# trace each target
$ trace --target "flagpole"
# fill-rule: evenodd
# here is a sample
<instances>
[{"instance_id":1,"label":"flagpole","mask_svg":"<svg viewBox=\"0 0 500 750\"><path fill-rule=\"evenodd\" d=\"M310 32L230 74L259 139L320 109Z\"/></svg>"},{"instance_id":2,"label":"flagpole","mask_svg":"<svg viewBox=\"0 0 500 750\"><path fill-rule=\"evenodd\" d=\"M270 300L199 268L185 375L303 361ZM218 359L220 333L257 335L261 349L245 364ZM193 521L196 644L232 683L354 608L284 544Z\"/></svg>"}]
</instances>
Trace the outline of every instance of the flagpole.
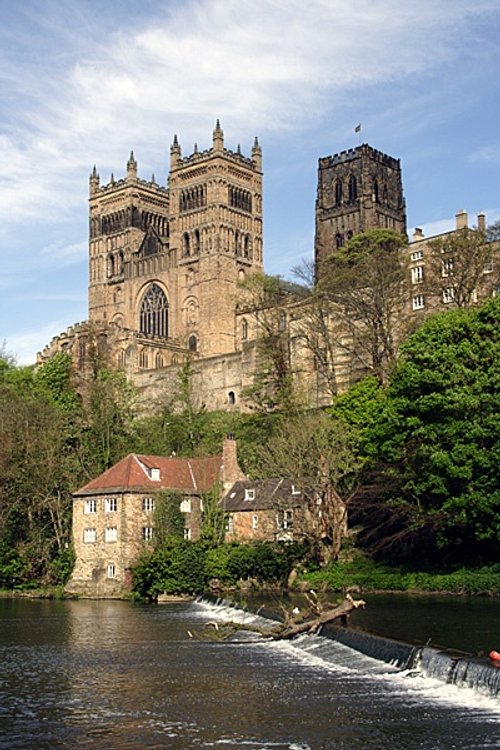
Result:
<instances>
[{"instance_id":1,"label":"flagpole","mask_svg":"<svg viewBox=\"0 0 500 750\"><path fill-rule=\"evenodd\" d=\"M354 128L354 132L359 135L359 141L358 145L361 145L361 123L360 123Z\"/></svg>"}]
</instances>

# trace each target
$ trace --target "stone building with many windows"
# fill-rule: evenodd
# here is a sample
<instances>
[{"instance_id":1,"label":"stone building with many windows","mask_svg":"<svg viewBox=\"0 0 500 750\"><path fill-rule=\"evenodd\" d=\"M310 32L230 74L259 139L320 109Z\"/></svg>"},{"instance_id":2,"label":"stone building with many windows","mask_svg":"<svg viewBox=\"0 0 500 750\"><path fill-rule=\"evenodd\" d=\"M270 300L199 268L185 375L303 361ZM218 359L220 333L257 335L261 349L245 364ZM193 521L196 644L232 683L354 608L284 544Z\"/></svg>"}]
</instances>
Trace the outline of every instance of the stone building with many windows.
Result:
<instances>
[{"instance_id":1,"label":"stone building with many windows","mask_svg":"<svg viewBox=\"0 0 500 750\"><path fill-rule=\"evenodd\" d=\"M229 435L224 442L222 454L190 459L171 457L130 454L102 474L92 480L73 495L73 541L75 553L75 565L66 589L67 593L98 598L118 597L131 588L131 571L141 552L151 547L156 535L156 506L160 491L170 491L179 502L179 510L184 518L184 538L191 540L199 538L204 498L211 491L218 491L222 496L234 483L245 478L237 463L236 442Z\"/></svg>"},{"instance_id":2,"label":"stone building with many windows","mask_svg":"<svg viewBox=\"0 0 500 750\"><path fill-rule=\"evenodd\" d=\"M252 385L259 360L258 341L262 331L263 314L245 306L240 282L263 269L262 222L262 152L256 137L249 157L225 146L223 130L217 120L210 148L183 156L176 135L170 149L170 169L166 187L160 186L153 177L149 181L139 178L137 161L131 152L124 178L102 184L95 166L90 176L89 201L89 319L59 334L38 356L39 365L58 351L70 351L78 373L99 365L122 370L136 387L143 410L177 390L179 367L189 357L192 363L192 390L198 405L205 404L211 409L247 409L245 394ZM316 207L315 254L316 277L323 260L347 243L354 234L373 227L394 229L406 237L406 215L400 161L365 144L319 160ZM430 288L432 238L425 238L418 229L408 247L408 295L400 314L418 323L423 316L456 304L458 272L454 274L451 255L436 276L448 279L443 289ZM332 394L301 336L301 322L307 314L307 302L286 294L279 306L279 336L288 336L289 366L311 406L327 403ZM342 332L336 332L341 345L335 355L334 390L339 393L364 374L342 344ZM478 299L498 291L498 248L492 244L491 260L477 284ZM456 231L463 231L468 222L466 212L458 212ZM485 228L485 216L478 216L478 229ZM328 325L338 326L340 322L333 319Z\"/></svg>"}]
</instances>

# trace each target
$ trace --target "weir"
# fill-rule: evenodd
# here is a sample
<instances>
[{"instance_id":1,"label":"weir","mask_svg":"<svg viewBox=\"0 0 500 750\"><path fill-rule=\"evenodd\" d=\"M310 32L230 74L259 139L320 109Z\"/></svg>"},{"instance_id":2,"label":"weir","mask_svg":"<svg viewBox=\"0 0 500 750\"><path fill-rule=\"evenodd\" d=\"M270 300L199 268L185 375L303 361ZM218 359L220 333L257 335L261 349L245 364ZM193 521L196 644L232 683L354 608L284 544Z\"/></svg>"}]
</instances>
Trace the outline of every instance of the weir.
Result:
<instances>
[{"instance_id":1,"label":"weir","mask_svg":"<svg viewBox=\"0 0 500 750\"><path fill-rule=\"evenodd\" d=\"M495 667L486 657L475 657L427 645L419 646L379 636L358 629L330 624L323 628L321 635L311 636L299 636L290 643L295 647L331 664L369 672L377 672L408 671L463 688L468 688L495 697L500 695L500 668ZM199 601L227 612L227 618L241 621L240 616L256 618L256 624L270 624L271 620L279 619L275 614L259 609L258 613L253 613L249 607L244 609L232 602L212 597L202 597ZM354 653L362 654L375 661L361 660Z\"/></svg>"}]
</instances>

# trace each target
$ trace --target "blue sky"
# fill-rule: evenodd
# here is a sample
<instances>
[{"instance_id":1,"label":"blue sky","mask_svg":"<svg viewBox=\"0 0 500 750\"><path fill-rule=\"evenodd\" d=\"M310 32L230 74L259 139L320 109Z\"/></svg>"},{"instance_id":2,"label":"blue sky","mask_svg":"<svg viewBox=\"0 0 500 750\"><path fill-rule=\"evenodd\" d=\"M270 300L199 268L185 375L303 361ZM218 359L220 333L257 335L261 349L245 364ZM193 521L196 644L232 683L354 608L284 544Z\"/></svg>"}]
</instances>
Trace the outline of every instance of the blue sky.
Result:
<instances>
[{"instance_id":1,"label":"blue sky","mask_svg":"<svg viewBox=\"0 0 500 750\"><path fill-rule=\"evenodd\" d=\"M186 155L197 141L201 149L209 146L216 117L221 120L227 146L249 154L254 136L258 135L264 158L264 252L266 272L286 275L293 264L312 252L317 159L358 144L353 127L362 122L362 141L401 159L409 227L421 226L428 235L450 227L457 209L466 209L474 220L476 212L485 211L489 222L500 218L500 0L281 0L1 0L2 24L0 31L0 342L23 363L34 362L36 352L69 325L87 318L87 214L88 176L95 162L104 183L110 175L123 176L130 149L134 149L141 177L166 182L170 142L176 132Z\"/></svg>"}]
</instances>

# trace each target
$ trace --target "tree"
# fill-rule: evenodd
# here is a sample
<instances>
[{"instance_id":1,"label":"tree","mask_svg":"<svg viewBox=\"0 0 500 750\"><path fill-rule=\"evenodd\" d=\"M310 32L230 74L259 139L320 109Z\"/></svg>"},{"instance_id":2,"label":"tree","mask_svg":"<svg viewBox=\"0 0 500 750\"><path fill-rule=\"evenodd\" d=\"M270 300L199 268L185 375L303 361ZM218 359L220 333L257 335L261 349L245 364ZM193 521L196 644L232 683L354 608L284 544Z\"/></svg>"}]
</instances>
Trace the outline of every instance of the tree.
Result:
<instances>
[{"instance_id":1,"label":"tree","mask_svg":"<svg viewBox=\"0 0 500 750\"><path fill-rule=\"evenodd\" d=\"M361 463L356 451L357 432L345 422L332 419L322 412L308 412L283 421L273 436L261 449L257 466L258 476L266 478L281 477L291 480L301 491L306 498L308 508L313 523L311 529L303 531L310 538L321 561L327 562L338 555L344 537L347 531L347 505L356 485L356 479Z\"/></svg>"},{"instance_id":2,"label":"tree","mask_svg":"<svg viewBox=\"0 0 500 750\"><path fill-rule=\"evenodd\" d=\"M396 360L399 345L408 332L407 318L404 313L408 295L408 270L405 238L392 230L380 229L371 229L354 236L347 245L326 258L321 267L315 297L324 306L328 316L337 322L338 328L326 327L334 331L333 347L342 350L355 360L363 370L373 372L381 383L385 383Z\"/></svg>"},{"instance_id":3,"label":"tree","mask_svg":"<svg viewBox=\"0 0 500 750\"><path fill-rule=\"evenodd\" d=\"M488 225L486 229L486 242L492 242L500 240L500 220L498 220L492 224Z\"/></svg>"},{"instance_id":4,"label":"tree","mask_svg":"<svg viewBox=\"0 0 500 750\"><path fill-rule=\"evenodd\" d=\"M490 296L499 279L499 266L494 257L498 253L481 231L465 228L448 234L430 242L426 252L423 291L429 298L439 305L444 301L452 307L465 308L475 304L479 294L483 297Z\"/></svg>"},{"instance_id":5,"label":"tree","mask_svg":"<svg viewBox=\"0 0 500 750\"><path fill-rule=\"evenodd\" d=\"M283 281L280 277L254 273L239 284L242 295L239 308L245 311L255 319L257 331L257 365L252 386L247 388L244 395L250 398L256 408L262 410L277 409L282 411L295 410L297 399L294 389L290 358L287 313L287 304L294 299L298 286Z\"/></svg>"},{"instance_id":6,"label":"tree","mask_svg":"<svg viewBox=\"0 0 500 750\"><path fill-rule=\"evenodd\" d=\"M402 356L391 380L386 405L372 432L372 440L378 444L378 460L392 486L377 498L380 526L374 534L375 508L371 506L367 521L371 526L371 538L382 552L403 559L412 557L435 559L439 556L468 561L498 558L500 533L500 487L498 477L500 458L500 423L498 419L498 406L500 394L500 299L491 299L480 309L454 311L433 316L402 346Z\"/></svg>"}]
</instances>

